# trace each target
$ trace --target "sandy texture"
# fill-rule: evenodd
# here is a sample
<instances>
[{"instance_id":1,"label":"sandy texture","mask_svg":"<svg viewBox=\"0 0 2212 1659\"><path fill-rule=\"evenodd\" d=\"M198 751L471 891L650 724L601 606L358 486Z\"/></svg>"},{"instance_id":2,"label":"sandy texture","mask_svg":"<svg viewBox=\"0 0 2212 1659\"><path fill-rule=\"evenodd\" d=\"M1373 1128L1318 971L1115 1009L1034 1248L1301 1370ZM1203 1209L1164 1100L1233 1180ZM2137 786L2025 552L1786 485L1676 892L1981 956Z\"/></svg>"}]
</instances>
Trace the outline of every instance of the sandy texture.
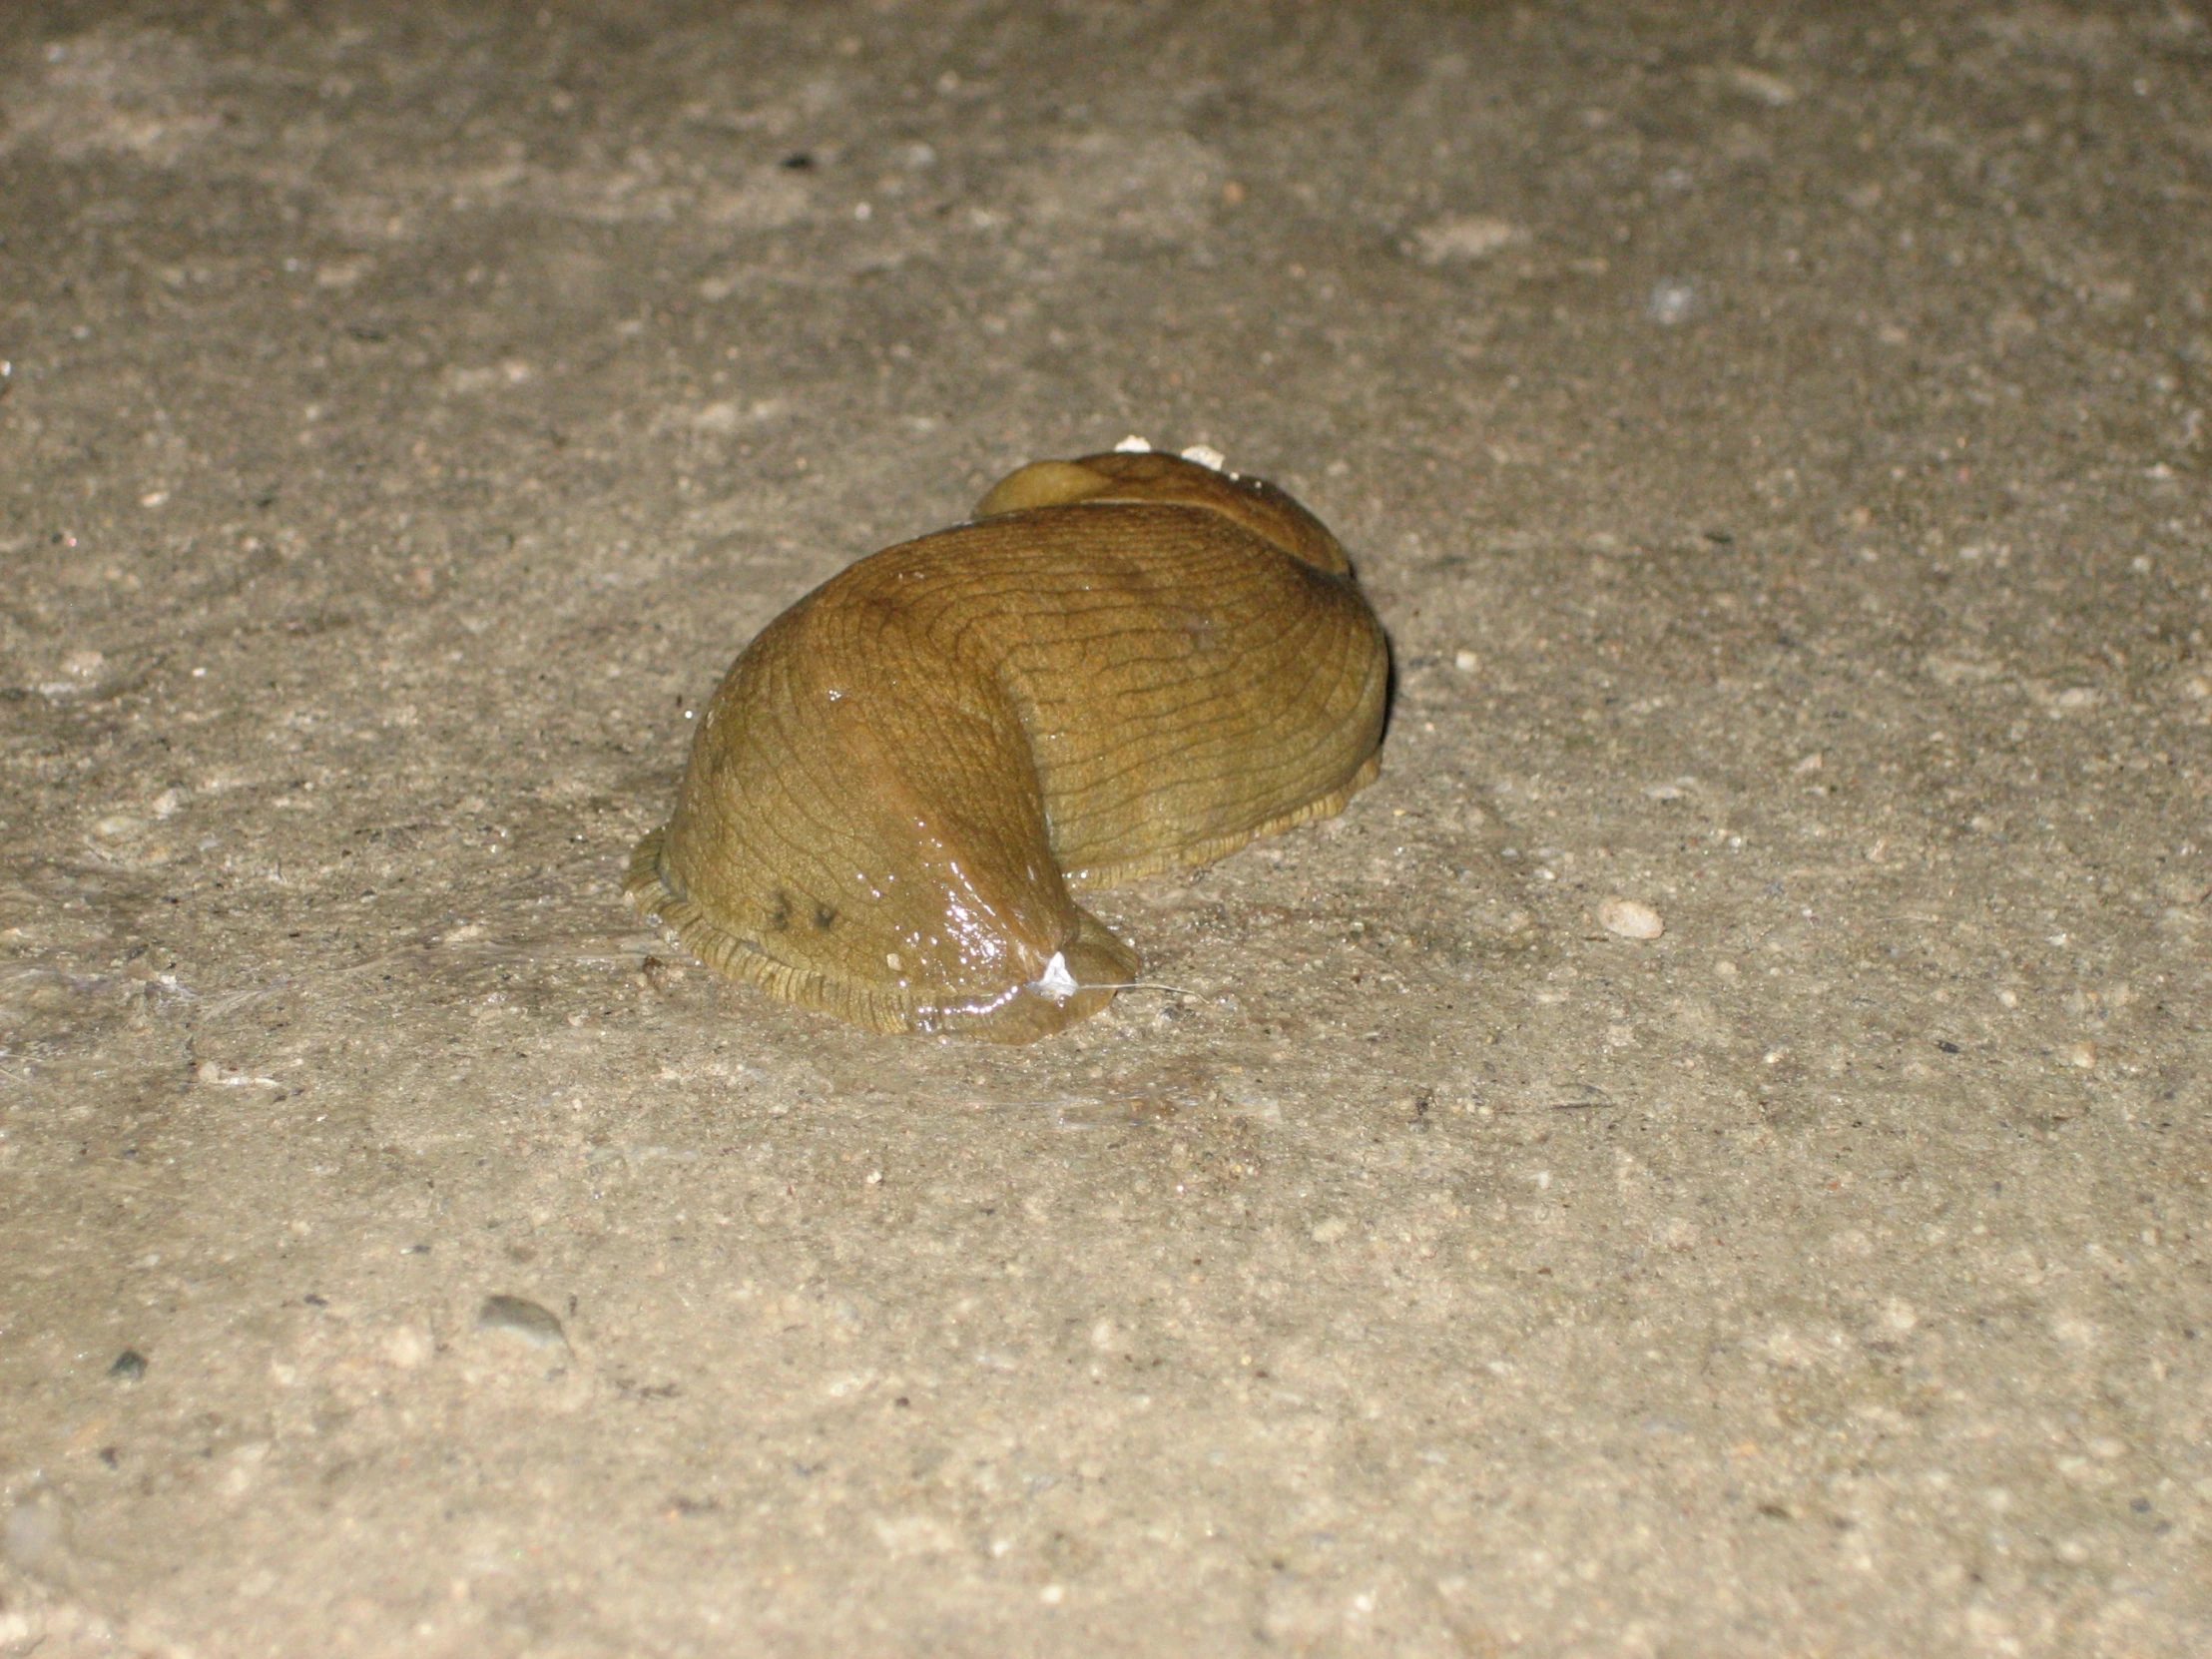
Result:
<instances>
[{"instance_id":1,"label":"sandy texture","mask_svg":"<svg viewBox=\"0 0 2212 1659\"><path fill-rule=\"evenodd\" d=\"M0 18L0 1654L52 1656L948 1654L2199 1655L2212 1650L2212 1177L2207 1050L2212 35L2188 5L907 5L19 4ZM620 904L627 849L668 808L694 709L753 630L853 557L952 520L992 476L1139 432L1282 480L1342 534L1394 637L1400 679L1382 779L1339 820L1099 901L1162 982L1071 1035L1019 1052L871 1036L706 980Z\"/></svg>"}]
</instances>

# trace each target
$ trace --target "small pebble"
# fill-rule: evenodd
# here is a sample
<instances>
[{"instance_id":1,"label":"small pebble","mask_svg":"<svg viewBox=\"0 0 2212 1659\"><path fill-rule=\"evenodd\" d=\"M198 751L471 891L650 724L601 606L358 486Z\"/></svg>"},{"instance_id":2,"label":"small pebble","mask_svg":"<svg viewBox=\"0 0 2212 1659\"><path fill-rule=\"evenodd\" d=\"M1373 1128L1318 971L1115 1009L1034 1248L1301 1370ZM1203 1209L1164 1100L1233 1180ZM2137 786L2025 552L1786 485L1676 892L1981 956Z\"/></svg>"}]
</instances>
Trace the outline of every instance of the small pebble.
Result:
<instances>
[{"instance_id":1,"label":"small pebble","mask_svg":"<svg viewBox=\"0 0 2212 1659\"><path fill-rule=\"evenodd\" d=\"M1697 307L1698 297L1693 284L1681 281L1661 281L1651 289L1646 304L1647 315L1658 324L1671 326L1687 320Z\"/></svg>"},{"instance_id":2,"label":"small pebble","mask_svg":"<svg viewBox=\"0 0 2212 1659\"><path fill-rule=\"evenodd\" d=\"M1658 938L1664 931L1664 921L1655 909L1639 901L1616 895L1604 899L1597 908L1597 919L1606 930L1621 937L1642 940Z\"/></svg>"},{"instance_id":3,"label":"small pebble","mask_svg":"<svg viewBox=\"0 0 2212 1659\"><path fill-rule=\"evenodd\" d=\"M2099 1056L2096 1043L2083 1038L2072 1043L2065 1049L2065 1058L2070 1065L2082 1069L2092 1069L2097 1065Z\"/></svg>"},{"instance_id":4,"label":"small pebble","mask_svg":"<svg viewBox=\"0 0 2212 1659\"><path fill-rule=\"evenodd\" d=\"M1479 656L1471 650L1461 649L1454 652L1453 666L1459 673L1474 673L1479 667Z\"/></svg>"},{"instance_id":5,"label":"small pebble","mask_svg":"<svg viewBox=\"0 0 2212 1659\"><path fill-rule=\"evenodd\" d=\"M1733 90L1743 96L1771 108L1780 108L1795 102L1800 95L1797 87L1781 77L1745 66L1733 66L1728 72L1728 80Z\"/></svg>"},{"instance_id":6,"label":"small pebble","mask_svg":"<svg viewBox=\"0 0 2212 1659\"><path fill-rule=\"evenodd\" d=\"M110 1378L127 1382L135 1382L144 1378L149 1365L144 1356L131 1349L126 1349L120 1353L106 1373Z\"/></svg>"},{"instance_id":7,"label":"small pebble","mask_svg":"<svg viewBox=\"0 0 2212 1659\"><path fill-rule=\"evenodd\" d=\"M1490 216L1468 216L1443 219L1414 231L1413 248L1422 263L1432 266L1485 261L1501 251L1528 242L1529 231L1511 222Z\"/></svg>"},{"instance_id":8,"label":"small pebble","mask_svg":"<svg viewBox=\"0 0 2212 1659\"><path fill-rule=\"evenodd\" d=\"M506 1295L494 1295L486 1298L478 1313L476 1323L479 1330L508 1332L537 1347L546 1348L567 1346L561 1321L545 1308L531 1301Z\"/></svg>"},{"instance_id":9,"label":"small pebble","mask_svg":"<svg viewBox=\"0 0 2212 1659\"><path fill-rule=\"evenodd\" d=\"M59 1553L65 1543L62 1508L58 1499L51 1491L39 1490L16 1502L0 1525L0 1558L22 1572L35 1572ZM31 1650L10 1644L10 1652L27 1652ZM0 1631L9 1628L6 1620L0 1620ZM40 1645L34 1638L31 1648Z\"/></svg>"},{"instance_id":10,"label":"small pebble","mask_svg":"<svg viewBox=\"0 0 2212 1659\"><path fill-rule=\"evenodd\" d=\"M2212 883L2208 883L2199 873L2192 871L2175 871L2158 876L2153 883L2153 889L2157 896L2169 903L2179 906L2193 905L2203 901L2212 890Z\"/></svg>"}]
</instances>

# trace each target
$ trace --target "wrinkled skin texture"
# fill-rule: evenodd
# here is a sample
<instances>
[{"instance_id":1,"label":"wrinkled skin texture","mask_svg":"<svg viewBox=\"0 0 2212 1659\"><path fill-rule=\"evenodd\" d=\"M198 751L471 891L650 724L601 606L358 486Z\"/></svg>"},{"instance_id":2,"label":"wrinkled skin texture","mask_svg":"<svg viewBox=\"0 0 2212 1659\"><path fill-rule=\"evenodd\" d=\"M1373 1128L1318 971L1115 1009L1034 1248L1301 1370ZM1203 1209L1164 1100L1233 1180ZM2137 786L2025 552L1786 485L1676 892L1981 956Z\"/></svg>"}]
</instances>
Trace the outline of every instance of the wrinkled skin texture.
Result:
<instances>
[{"instance_id":1,"label":"wrinkled skin texture","mask_svg":"<svg viewBox=\"0 0 2212 1659\"><path fill-rule=\"evenodd\" d=\"M627 890L713 969L881 1031L943 1031L1004 1043L1035 1040L1100 1010L1138 973L1138 956L1074 901L1070 891L1215 859L1260 835L1334 813L1376 776L1388 682L1387 642L1333 535L1285 492L1162 454L1111 454L1026 466L986 494L975 522L882 551L847 569L778 618L740 656L705 712L671 821L638 845Z\"/></svg>"}]
</instances>

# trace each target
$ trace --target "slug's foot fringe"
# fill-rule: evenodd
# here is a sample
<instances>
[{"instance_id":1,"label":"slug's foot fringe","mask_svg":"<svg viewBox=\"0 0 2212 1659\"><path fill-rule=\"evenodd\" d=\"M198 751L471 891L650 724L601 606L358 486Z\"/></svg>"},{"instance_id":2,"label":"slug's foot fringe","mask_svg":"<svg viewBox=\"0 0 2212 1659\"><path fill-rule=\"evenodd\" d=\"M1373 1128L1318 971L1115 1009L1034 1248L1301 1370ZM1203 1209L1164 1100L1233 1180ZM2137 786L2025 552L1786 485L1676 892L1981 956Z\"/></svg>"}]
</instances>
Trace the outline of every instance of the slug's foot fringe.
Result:
<instances>
[{"instance_id":1,"label":"slug's foot fringe","mask_svg":"<svg viewBox=\"0 0 2212 1659\"><path fill-rule=\"evenodd\" d=\"M1017 986L996 996L951 1004L936 1004L867 986L834 981L818 971L794 967L770 957L753 942L728 930L671 881L664 865L665 826L642 837L633 853L624 886L625 895L643 915L669 929L702 964L724 977L749 982L785 1001L830 1014L883 1033L940 1032L982 1041L1022 1044L1050 1035L1102 1010L1114 998L1115 988L1134 980L1141 966L1137 954L1087 912L1079 911L1078 935L1059 952L1063 969L1078 988L1062 999L1041 983Z\"/></svg>"},{"instance_id":2,"label":"slug's foot fringe","mask_svg":"<svg viewBox=\"0 0 2212 1659\"><path fill-rule=\"evenodd\" d=\"M1288 813L1266 821L1246 830L1199 840L1169 851L1139 859L1067 871L1066 880L1074 888L1106 888L1168 870L1208 864L1258 839L1302 825L1339 816L1356 795L1374 783L1380 775L1380 754L1371 754L1346 784Z\"/></svg>"}]
</instances>

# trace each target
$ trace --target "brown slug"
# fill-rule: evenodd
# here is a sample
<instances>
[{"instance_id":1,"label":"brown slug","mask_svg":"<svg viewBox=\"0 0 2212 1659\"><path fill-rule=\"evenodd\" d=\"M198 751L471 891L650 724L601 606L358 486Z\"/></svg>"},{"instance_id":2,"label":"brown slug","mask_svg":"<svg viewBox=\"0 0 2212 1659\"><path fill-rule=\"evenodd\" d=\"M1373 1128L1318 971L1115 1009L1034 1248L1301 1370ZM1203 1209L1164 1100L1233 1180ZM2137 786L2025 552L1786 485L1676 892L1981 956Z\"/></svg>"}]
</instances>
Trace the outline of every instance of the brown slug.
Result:
<instances>
[{"instance_id":1,"label":"brown slug","mask_svg":"<svg viewBox=\"0 0 2212 1659\"><path fill-rule=\"evenodd\" d=\"M849 567L779 616L742 652L702 716L672 818L636 847L625 890L712 969L876 1030L944 1032L998 1042L1030 1042L1101 1010L1138 972L1138 957L1069 893L1215 859L1261 835L1335 814L1377 775L1388 677L1387 642L1335 537L1284 490L1164 454L1118 452L1024 466L985 495L972 522L881 551Z\"/></svg>"}]
</instances>

